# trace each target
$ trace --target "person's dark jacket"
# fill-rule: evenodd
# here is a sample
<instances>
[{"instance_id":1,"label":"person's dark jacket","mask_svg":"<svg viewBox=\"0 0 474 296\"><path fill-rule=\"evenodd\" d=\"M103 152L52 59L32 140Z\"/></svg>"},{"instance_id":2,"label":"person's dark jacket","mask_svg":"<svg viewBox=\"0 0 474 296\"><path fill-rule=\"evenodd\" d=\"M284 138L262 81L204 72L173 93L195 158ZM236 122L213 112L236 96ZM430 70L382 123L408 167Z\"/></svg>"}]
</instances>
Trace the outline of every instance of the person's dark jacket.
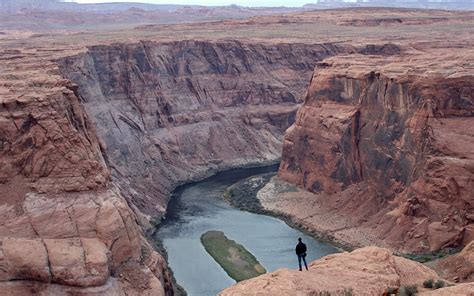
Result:
<instances>
[{"instance_id":1,"label":"person's dark jacket","mask_svg":"<svg viewBox=\"0 0 474 296\"><path fill-rule=\"evenodd\" d=\"M305 244L301 242L299 242L296 246L295 250L296 254L297 255L301 255L305 253L306 253L307 249Z\"/></svg>"}]
</instances>

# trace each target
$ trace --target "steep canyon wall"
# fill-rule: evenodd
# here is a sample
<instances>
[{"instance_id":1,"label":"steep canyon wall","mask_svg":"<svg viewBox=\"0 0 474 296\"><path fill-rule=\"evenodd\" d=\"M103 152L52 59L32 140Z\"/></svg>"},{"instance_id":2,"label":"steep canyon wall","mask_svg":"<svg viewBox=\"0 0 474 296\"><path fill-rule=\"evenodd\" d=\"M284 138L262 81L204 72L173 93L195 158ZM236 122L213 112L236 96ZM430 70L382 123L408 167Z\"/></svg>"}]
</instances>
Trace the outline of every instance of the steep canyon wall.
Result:
<instances>
[{"instance_id":1,"label":"steep canyon wall","mask_svg":"<svg viewBox=\"0 0 474 296\"><path fill-rule=\"evenodd\" d=\"M7 80L2 76L1 85L11 87L23 92L22 96L13 95L2 88L2 103L0 107L0 189L2 193L2 203L0 207L0 288L5 295L59 295L79 293L95 293L114 295L122 293L138 293L158 295L172 294L173 288L165 261L145 240L137 223L135 215L115 185L111 182L110 173L103 156L103 147L87 114L75 94L77 88L70 82L57 76L46 78L36 72L19 80ZM142 279L138 286L128 280L133 277ZM13 53L5 53L1 54L4 60Z\"/></svg>"},{"instance_id":2,"label":"steep canyon wall","mask_svg":"<svg viewBox=\"0 0 474 296\"><path fill-rule=\"evenodd\" d=\"M174 288L164 260L147 242L141 226L150 227L149 220L164 214L169 193L177 184L199 178L226 168L278 161L284 130L292 123L302 94L316 62L328 56L356 50L351 46L286 44L278 45L245 45L235 41L219 43L184 41L167 43L147 42L93 46L78 55L53 59L48 51L5 50L0 54L5 72L0 77L2 100L0 111L0 182L2 197L0 227L0 286L10 294L37 294L96 293L116 295L121 293L163 295L173 293Z\"/></svg>"},{"instance_id":3,"label":"steep canyon wall","mask_svg":"<svg viewBox=\"0 0 474 296\"><path fill-rule=\"evenodd\" d=\"M442 75L402 75L369 69L347 70L329 59L325 66L316 70L307 92L303 106L299 109L295 123L286 133L280 170L280 177L316 193L324 204L340 217L350 217L354 222L353 226L367 229L393 249L406 252L427 252L449 247L461 247L473 239L474 189L474 155L472 149L474 142L474 87L473 76L446 77ZM384 64L381 60L374 58L370 62ZM357 65L357 57L350 62Z\"/></svg>"},{"instance_id":4,"label":"steep canyon wall","mask_svg":"<svg viewBox=\"0 0 474 296\"><path fill-rule=\"evenodd\" d=\"M76 55L52 59L48 51L4 50L1 55L3 67L16 75L1 75L2 106L0 110L1 150L1 190L8 193L0 207L1 214L0 274L1 286L11 293L111 293L172 294L174 289L164 260L146 241L143 229L149 229L153 218L159 219L165 212L170 191L178 184L206 176L222 169L279 161L284 130L293 123L305 88L316 63L327 57L345 53L394 50L391 46L357 48L345 45L323 44L245 44L235 41L217 42L195 41L166 42L146 42L92 46Z\"/></svg>"},{"instance_id":5,"label":"steep canyon wall","mask_svg":"<svg viewBox=\"0 0 474 296\"><path fill-rule=\"evenodd\" d=\"M280 44L276 45L244 44L237 41L219 42L193 41L181 41L168 43L148 42L90 47L87 53L60 61L63 75L78 85L77 93L91 116L105 145L108 164L117 183L141 213L146 213L141 224L146 225L151 217L161 217L165 210L169 193L177 184L206 176L219 170L229 168L277 161L281 153L281 144L284 130L293 123L297 107L316 63L325 57L356 51L354 47L329 44Z\"/></svg>"}]
</instances>

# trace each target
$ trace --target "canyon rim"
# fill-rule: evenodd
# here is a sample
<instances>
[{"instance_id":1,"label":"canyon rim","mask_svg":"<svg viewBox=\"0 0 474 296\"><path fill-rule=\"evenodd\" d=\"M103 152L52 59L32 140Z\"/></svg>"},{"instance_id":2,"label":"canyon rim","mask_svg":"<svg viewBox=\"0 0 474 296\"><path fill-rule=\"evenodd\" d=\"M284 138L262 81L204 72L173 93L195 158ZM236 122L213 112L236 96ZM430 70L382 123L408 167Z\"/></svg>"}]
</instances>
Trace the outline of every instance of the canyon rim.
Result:
<instances>
[{"instance_id":1,"label":"canyon rim","mask_svg":"<svg viewBox=\"0 0 474 296\"><path fill-rule=\"evenodd\" d=\"M314 233L357 251L327 256L310 264L314 284L301 285L301 274L284 269L246 281L221 292L225 295L290 293L280 287L287 286L305 295L328 292L336 295L350 289L357 295L381 295L391 288L398 290L407 285L417 285L420 293L444 295L472 293L474 218L474 12L459 11L381 8L355 8L322 10L208 9L189 7L174 14L194 17L166 23L136 21L154 12L139 8L92 17L90 12L63 10L64 21L58 20L58 10L30 9L8 14L0 34L0 290L7 295L173 295L180 294L165 258L149 236L165 215L172 191L178 186L229 169L280 163L279 173L255 195L264 209ZM434 257L464 249L458 253L424 265L395 255ZM423 288L422 283L429 278L443 280L451 286L434 291ZM299 186L295 191L277 191L280 183ZM41 24L23 21L33 15L44 20ZM336 278L344 278L343 286Z\"/></svg>"}]
</instances>

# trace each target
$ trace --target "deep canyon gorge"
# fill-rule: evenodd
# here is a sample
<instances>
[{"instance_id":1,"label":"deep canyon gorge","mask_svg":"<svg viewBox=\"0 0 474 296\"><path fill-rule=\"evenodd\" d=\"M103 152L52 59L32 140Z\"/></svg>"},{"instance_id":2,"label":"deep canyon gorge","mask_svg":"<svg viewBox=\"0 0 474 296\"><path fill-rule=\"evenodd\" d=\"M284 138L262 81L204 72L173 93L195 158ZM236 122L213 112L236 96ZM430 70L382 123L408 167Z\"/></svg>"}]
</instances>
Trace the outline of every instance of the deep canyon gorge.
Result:
<instances>
[{"instance_id":1,"label":"deep canyon gorge","mask_svg":"<svg viewBox=\"0 0 474 296\"><path fill-rule=\"evenodd\" d=\"M381 295L389 288L422 283L425 279L445 277L454 286L422 293L451 296L450 291L473 292L472 280L474 265L471 242L474 236L474 62L473 12L461 12L384 9L369 9L317 11L202 23L132 27L117 31L36 32L7 30L0 37L0 197L0 288L9 295L77 295L173 295L179 293L164 256L159 252L150 237L165 215L173 190L179 185L205 178L228 169L281 163L278 175L256 194L264 209L287 218L302 229L350 249L365 248L329 256L312 263L310 275L317 284L301 284L302 279L293 271L281 270L243 282L224 291L223 295L254 295L250 291L271 295L290 293L282 287L299 290L304 296L326 291L336 295L351 287L355 294ZM432 264L432 269L396 255L436 254L443 251L463 250ZM297 191L283 192L276 190L280 181L300 187ZM382 19L402 20L385 24ZM462 260L462 274L455 269L459 264ZM343 284L333 282L337 278L344 278ZM355 270L352 276L343 266Z\"/></svg>"}]
</instances>

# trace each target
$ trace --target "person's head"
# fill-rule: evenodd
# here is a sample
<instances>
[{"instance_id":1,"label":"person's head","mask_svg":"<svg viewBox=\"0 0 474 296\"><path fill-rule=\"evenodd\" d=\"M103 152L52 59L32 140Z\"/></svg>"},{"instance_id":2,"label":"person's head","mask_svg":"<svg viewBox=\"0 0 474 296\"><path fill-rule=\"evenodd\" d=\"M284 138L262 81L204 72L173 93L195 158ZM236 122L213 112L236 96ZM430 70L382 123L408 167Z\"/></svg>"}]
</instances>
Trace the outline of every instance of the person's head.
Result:
<instances>
[{"instance_id":1,"label":"person's head","mask_svg":"<svg viewBox=\"0 0 474 296\"><path fill-rule=\"evenodd\" d=\"M303 240L300 238L298 238L298 241L301 242Z\"/></svg>"}]
</instances>

